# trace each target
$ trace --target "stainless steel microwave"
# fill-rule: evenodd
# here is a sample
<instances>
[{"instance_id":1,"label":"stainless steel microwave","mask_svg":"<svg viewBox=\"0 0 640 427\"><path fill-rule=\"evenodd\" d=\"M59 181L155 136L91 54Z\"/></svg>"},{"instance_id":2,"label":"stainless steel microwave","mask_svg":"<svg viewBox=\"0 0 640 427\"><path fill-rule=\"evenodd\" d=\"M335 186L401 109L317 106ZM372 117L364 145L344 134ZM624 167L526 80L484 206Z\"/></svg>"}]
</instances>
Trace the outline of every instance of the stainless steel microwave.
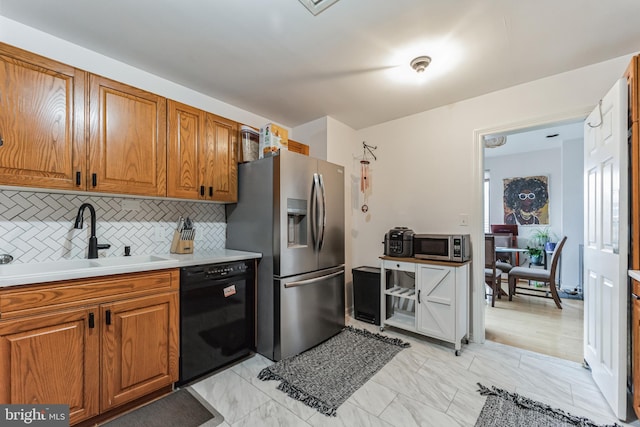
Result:
<instances>
[{"instance_id":1,"label":"stainless steel microwave","mask_svg":"<svg viewBox=\"0 0 640 427\"><path fill-rule=\"evenodd\" d=\"M464 262L470 260L470 238L469 234L463 235L437 234L414 234L413 239L413 253L415 258L421 259L445 261L458 262Z\"/></svg>"}]
</instances>

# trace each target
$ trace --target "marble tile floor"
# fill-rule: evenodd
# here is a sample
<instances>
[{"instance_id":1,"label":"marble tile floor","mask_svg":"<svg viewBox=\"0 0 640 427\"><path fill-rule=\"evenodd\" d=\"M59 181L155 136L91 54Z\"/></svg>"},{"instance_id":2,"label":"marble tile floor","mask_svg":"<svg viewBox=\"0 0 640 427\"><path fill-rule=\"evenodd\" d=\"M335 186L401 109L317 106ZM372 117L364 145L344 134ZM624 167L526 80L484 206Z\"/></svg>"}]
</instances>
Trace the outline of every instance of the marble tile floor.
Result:
<instances>
[{"instance_id":1,"label":"marble tile floor","mask_svg":"<svg viewBox=\"0 0 640 427\"><path fill-rule=\"evenodd\" d=\"M258 372L273 362L258 354L196 383L191 386L225 417L222 427L288 426L343 426L347 427L384 426L408 427L413 426L473 426L486 399L478 393L476 383L498 387L521 394L574 414L591 418L594 422L603 424L617 422L622 425L640 426L637 420L627 425L616 419L591 378L590 372L577 363L488 341L483 344L471 343L464 347L459 357L454 356L453 347L388 327L383 333L412 343L410 347L402 351L353 395L338 409L336 417L328 417L302 404L276 389L278 382L257 380ZM349 319L348 324L376 332L380 332L376 326Z\"/></svg>"}]
</instances>

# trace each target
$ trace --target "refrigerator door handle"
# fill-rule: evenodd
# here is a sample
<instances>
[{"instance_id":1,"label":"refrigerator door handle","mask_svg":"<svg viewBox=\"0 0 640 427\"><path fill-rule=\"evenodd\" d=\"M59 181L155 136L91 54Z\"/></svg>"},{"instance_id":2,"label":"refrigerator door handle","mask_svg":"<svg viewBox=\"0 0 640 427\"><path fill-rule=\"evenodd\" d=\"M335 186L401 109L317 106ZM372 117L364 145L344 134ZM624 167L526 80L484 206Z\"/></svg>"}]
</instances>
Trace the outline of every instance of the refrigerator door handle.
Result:
<instances>
[{"instance_id":1,"label":"refrigerator door handle","mask_svg":"<svg viewBox=\"0 0 640 427\"><path fill-rule=\"evenodd\" d=\"M319 235L320 235L319 239L318 250L322 249L324 241L324 237L326 225L326 199L324 183L322 174L319 174L320 191L322 203L322 210L321 229Z\"/></svg>"},{"instance_id":2,"label":"refrigerator door handle","mask_svg":"<svg viewBox=\"0 0 640 427\"><path fill-rule=\"evenodd\" d=\"M311 228L314 250L318 251L320 247L320 240L319 235L320 233L318 217L318 211L319 207L318 202L318 195L320 187L320 182L318 173L313 173L313 182L311 196L312 200L311 207L311 222L312 220Z\"/></svg>"},{"instance_id":3,"label":"refrigerator door handle","mask_svg":"<svg viewBox=\"0 0 640 427\"><path fill-rule=\"evenodd\" d=\"M330 274L315 278L298 281L286 283L284 284L284 288L290 288L317 283L346 273L343 271L338 271Z\"/></svg>"}]
</instances>

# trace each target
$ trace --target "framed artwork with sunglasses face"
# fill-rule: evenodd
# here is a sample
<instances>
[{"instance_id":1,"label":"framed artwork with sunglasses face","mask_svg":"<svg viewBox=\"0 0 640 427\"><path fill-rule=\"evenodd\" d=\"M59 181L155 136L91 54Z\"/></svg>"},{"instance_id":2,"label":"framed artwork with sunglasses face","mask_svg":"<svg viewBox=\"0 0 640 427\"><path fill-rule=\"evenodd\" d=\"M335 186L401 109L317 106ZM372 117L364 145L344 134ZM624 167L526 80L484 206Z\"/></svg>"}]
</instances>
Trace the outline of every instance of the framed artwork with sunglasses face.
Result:
<instances>
[{"instance_id":1,"label":"framed artwork with sunglasses face","mask_svg":"<svg viewBox=\"0 0 640 427\"><path fill-rule=\"evenodd\" d=\"M532 176L528 177L523 177L507 178L503 180L504 191L503 194L504 218L505 224L529 225L549 224L549 195L548 176Z\"/></svg>"}]
</instances>

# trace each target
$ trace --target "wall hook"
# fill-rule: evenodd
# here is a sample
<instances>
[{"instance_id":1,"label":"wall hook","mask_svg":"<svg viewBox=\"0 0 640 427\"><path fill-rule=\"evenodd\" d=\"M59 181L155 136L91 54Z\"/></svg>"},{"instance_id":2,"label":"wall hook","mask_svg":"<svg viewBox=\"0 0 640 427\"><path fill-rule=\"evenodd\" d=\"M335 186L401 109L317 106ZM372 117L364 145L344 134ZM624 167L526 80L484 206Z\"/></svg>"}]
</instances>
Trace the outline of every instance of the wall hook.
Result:
<instances>
[{"instance_id":1,"label":"wall hook","mask_svg":"<svg viewBox=\"0 0 640 427\"><path fill-rule=\"evenodd\" d=\"M603 122L602 109L602 99L600 99L598 105L598 109L600 121L598 124L593 125L589 122L587 122L587 125L592 128L596 128L601 126Z\"/></svg>"}]
</instances>

